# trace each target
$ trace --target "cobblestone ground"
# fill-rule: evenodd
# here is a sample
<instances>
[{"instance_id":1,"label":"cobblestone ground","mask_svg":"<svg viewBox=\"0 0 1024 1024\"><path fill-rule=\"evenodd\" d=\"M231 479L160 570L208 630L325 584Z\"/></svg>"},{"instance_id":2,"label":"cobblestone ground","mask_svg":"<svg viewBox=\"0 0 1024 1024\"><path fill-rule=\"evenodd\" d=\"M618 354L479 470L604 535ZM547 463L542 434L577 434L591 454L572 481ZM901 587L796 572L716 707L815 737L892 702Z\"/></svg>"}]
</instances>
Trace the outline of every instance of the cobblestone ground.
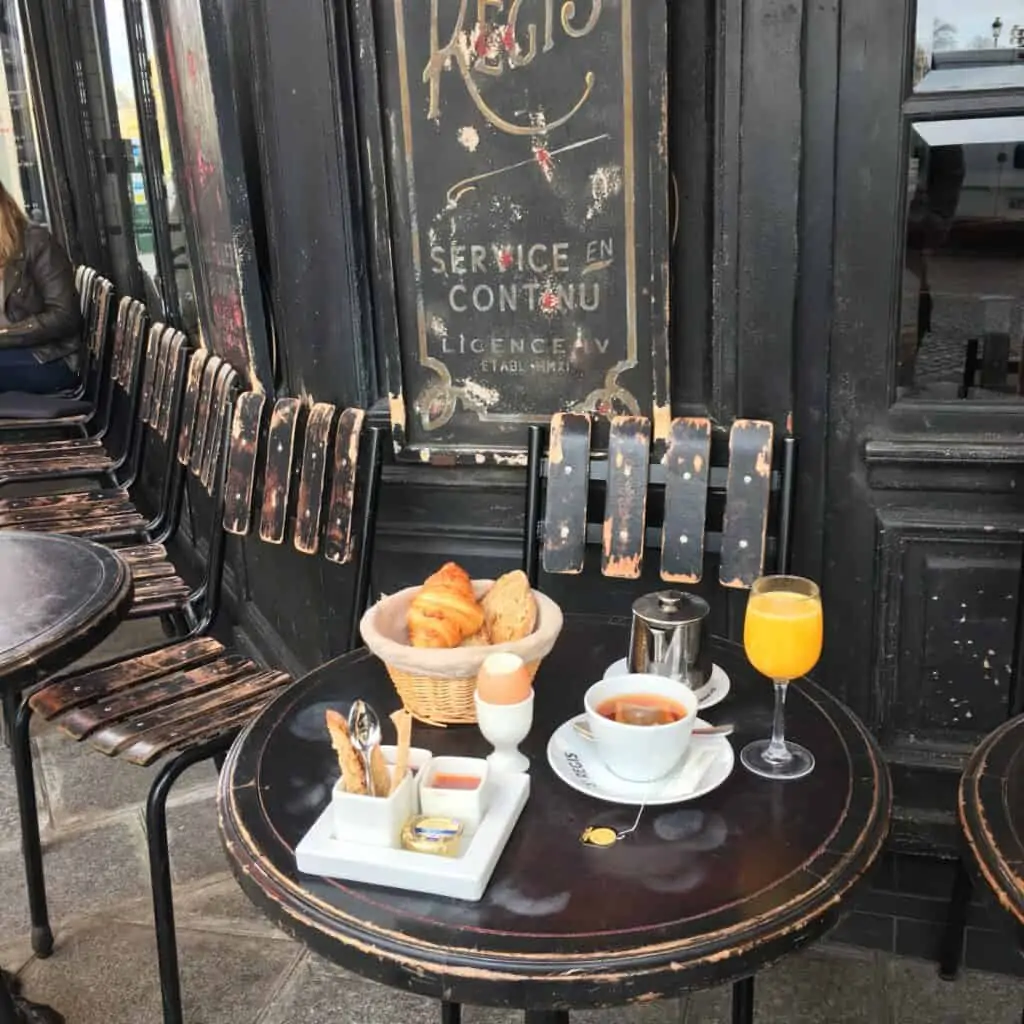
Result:
<instances>
[{"instance_id":1,"label":"cobblestone ground","mask_svg":"<svg viewBox=\"0 0 1024 1024\"><path fill-rule=\"evenodd\" d=\"M51 914L58 944L53 956L44 961L33 959L27 941L27 918L13 778L7 757L0 757L0 965L21 975L27 996L60 1009L70 1024L161 1024L159 993L148 886L142 806L153 772L110 761L43 728L34 737ZM209 765L193 768L176 787L169 813L175 898L187 1024L436 1024L438 1007L429 1000L383 988L331 966L276 930L250 905L231 877L217 837L214 770ZM934 965L826 943L763 971L757 982L756 1021L765 1024L1020 1024L1024 993L1021 979L966 971L955 984L939 981ZM580 1013L573 1018L580 1024L726 1024L729 1020L728 990L713 990L649 1006ZM522 1019L514 1013L467 1007L465 1024L504 1024ZM95 658L126 642L123 630Z\"/></svg>"}]
</instances>

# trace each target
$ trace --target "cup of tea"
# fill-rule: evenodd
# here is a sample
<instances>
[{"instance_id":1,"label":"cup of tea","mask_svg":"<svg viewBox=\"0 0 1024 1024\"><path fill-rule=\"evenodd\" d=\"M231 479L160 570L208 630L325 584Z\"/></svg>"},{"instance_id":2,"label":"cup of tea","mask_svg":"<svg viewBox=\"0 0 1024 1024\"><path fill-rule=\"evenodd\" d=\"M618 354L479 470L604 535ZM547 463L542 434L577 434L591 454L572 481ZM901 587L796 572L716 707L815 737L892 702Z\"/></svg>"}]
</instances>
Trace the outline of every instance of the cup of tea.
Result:
<instances>
[{"instance_id":1,"label":"cup of tea","mask_svg":"<svg viewBox=\"0 0 1024 1024\"><path fill-rule=\"evenodd\" d=\"M602 680L589 688L584 697L587 724L601 758L610 771L625 781L650 782L662 778L677 766L687 752L698 711L698 698L688 686L665 677L651 674L628 674Z\"/></svg>"}]
</instances>

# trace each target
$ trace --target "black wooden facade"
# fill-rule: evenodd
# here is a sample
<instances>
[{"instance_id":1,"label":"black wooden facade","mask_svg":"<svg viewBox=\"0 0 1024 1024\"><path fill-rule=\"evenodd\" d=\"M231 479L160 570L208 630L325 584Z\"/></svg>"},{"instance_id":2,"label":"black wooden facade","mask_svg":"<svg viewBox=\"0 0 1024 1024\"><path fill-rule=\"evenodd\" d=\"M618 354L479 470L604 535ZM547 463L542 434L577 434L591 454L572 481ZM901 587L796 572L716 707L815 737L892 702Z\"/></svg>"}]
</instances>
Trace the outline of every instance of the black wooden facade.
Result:
<instances>
[{"instance_id":1,"label":"black wooden facade","mask_svg":"<svg viewBox=\"0 0 1024 1024\"><path fill-rule=\"evenodd\" d=\"M656 373L645 411L666 400L673 415L711 416L721 440L736 417L766 419L800 438L793 568L822 582L827 622L826 656L818 677L866 721L881 741L893 773L896 807L890 858L863 910L844 927L850 940L912 954L934 955L956 852L955 783L975 743L1024 703L1022 481L1024 433L1020 392L991 400L973 376L954 394L914 391L900 375L908 212L916 125L1024 114L1024 89L978 89L959 94L916 90L913 0L643 0L644 19L664 4L667 168L663 206L651 198L653 233L663 232L668 277L667 395L658 395ZM164 78L188 73L189 55L174 50L202 20L192 45L205 48L195 89L206 90L216 157L207 151L228 219L208 229L210 202L190 175L203 174L197 151L177 124L173 146L200 317L206 340L268 392L371 408L378 419L395 412L393 382L408 351L409 278L386 268L407 228L396 189L382 202L379 178L390 166L389 119L395 56L382 15L410 5L357 0L152 1L160 39L155 49ZM438 562L453 557L480 574L512 566L520 558L525 476L519 459L414 458L387 465L374 589L386 593L422 578ZM53 221L77 255L101 266L126 288L134 283L122 225L101 200L104 175L116 172L94 143L109 134L73 83L88 80L101 54L84 46L89 0L22 6L46 157L62 169L51 173ZM353 581L347 572L264 545L237 545L228 579L236 621L250 642L292 669L312 668L342 650ZM592 578L554 581L548 590L573 610L613 612L658 583L654 569L635 585L602 578L595 567ZM717 632L738 637L746 599L709 576L700 592L711 602ZM968 965L1017 969L979 913L966 945ZM528 417L502 428L499 447L525 447ZM222 318L237 313L244 330L220 345ZM495 439L470 432L465 442L493 454ZM647 147L658 146L659 123L644 118ZM588 1L573 5L577 23L585 19Z\"/></svg>"}]
</instances>

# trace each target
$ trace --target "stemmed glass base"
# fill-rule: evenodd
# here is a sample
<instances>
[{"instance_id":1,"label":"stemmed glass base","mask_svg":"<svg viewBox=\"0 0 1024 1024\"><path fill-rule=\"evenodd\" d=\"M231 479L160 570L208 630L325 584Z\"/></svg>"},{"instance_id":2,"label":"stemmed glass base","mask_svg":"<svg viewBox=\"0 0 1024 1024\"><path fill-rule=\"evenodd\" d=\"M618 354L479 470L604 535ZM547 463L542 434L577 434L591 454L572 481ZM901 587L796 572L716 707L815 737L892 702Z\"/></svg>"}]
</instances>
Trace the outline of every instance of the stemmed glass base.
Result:
<instances>
[{"instance_id":1,"label":"stemmed glass base","mask_svg":"<svg viewBox=\"0 0 1024 1024\"><path fill-rule=\"evenodd\" d=\"M801 778L811 773L815 765L814 756L804 747L789 741L785 741L785 751L789 757L778 756L775 751L768 753L773 743L769 738L749 743L743 748L740 754L741 763L751 772L762 777L778 780L793 780Z\"/></svg>"}]
</instances>

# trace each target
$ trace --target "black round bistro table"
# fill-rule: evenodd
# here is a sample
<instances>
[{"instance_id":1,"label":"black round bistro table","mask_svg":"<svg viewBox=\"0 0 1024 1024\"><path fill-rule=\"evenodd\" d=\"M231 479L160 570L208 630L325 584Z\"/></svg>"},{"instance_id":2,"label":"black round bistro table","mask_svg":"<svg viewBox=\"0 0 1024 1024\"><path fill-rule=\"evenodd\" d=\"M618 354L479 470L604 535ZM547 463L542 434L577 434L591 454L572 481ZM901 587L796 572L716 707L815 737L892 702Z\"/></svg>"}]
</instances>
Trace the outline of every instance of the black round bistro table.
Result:
<instances>
[{"instance_id":1,"label":"black round bistro table","mask_svg":"<svg viewBox=\"0 0 1024 1024\"><path fill-rule=\"evenodd\" d=\"M959 790L959 816L968 852L968 867L977 882L991 891L1014 929L1018 945L1024 953L1024 714L1007 722L985 738L975 750L961 779Z\"/></svg>"},{"instance_id":2,"label":"black round bistro table","mask_svg":"<svg viewBox=\"0 0 1024 1024\"><path fill-rule=\"evenodd\" d=\"M528 802L480 903L467 902L300 875L295 866L294 848L325 807L338 768L324 725L324 709L364 697L383 714L400 705L383 666L365 650L341 657L298 681L251 724L234 745L220 779L220 822L226 849L241 887L278 924L344 967L385 984L459 1003L526 1009L528 1021L565 1021L568 1010L671 997L684 991L734 981L734 1020L751 1019L753 988L748 979L768 963L800 948L836 924L851 891L873 865L887 836L891 786L879 748L855 716L819 686L805 680L790 686L787 733L813 751L818 767L803 780L781 783L756 777L737 765L723 786L692 803L646 809L637 832L609 849L583 845L578 838L588 825L630 826L637 810L599 802L562 784L550 769L544 752L553 729L582 709L582 693L627 649L627 621L567 614L563 634L537 676L534 727L521 749L531 757L532 789ZM732 679L731 695L703 716L716 723L735 722L734 748L771 733L772 684L754 674L737 645L715 642L714 657ZM483 755L490 749L474 727L434 728L416 725L412 742L437 754Z\"/></svg>"},{"instance_id":3,"label":"black round bistro table","mask_svg":"<svg viewBox=\"0 0 1024 1024\"><path fill-rule=\"evenodd\" d=\"M127 563L106 547L71 536L5 530L0 533L0 689L4 694L15 693L73 662L107 636L119 622L132 594L132 579Z\"/></svg>"},{"instance_id":4,"label":"black round bistro table","mask_svg":"<svg viewBox=\"0 0 1024 1024\"><path fill-rule=\"evenodd\" d=\"M35 792L30 770L26 770L28 716L24 716L24 729L16 729L21 692L82 656L114 630L128 607L132 593L132 577L128 564L108 548L73 536L2 530L0 534L0 695L3 703L5 727L9 730L22 825L23 845L29 893L33 948L38 955L47 956L52 950L53 941L47 918L38 831L31 823L35 821Z\"/></svg>"}]
</instances>

